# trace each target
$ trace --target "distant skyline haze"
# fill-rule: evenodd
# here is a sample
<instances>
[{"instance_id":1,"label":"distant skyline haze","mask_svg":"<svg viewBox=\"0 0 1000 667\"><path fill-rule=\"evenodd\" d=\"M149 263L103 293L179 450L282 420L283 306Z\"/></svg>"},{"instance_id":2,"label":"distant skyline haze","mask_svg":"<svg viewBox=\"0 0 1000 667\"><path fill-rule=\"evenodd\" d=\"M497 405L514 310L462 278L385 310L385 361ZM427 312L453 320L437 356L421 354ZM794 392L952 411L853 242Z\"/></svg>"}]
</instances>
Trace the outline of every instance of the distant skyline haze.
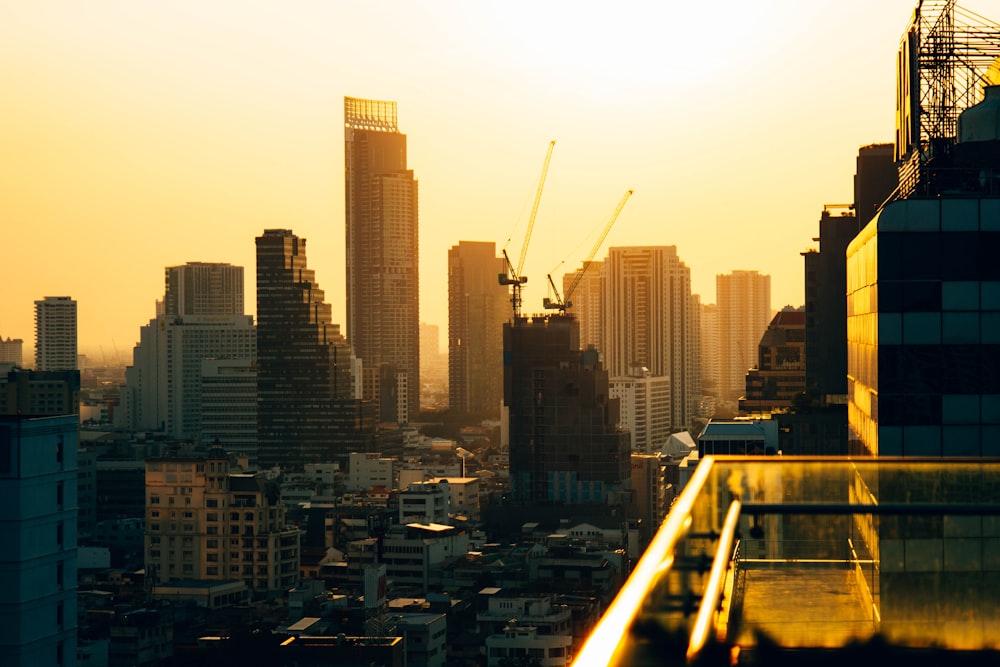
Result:
<instances>
[{"instance_id":1,"label":"distant skyline haze","mask_svg":"<svg viewBox=\"0 0 1000 667\"><path fill-rule=\"evenodd\" d=\"M408 163L420 184L420 319L447 331L447 252L461 241L486 241L517 256L547 143L557 139L524 268L523 313L541 312L548 272L557 280L578 268L624 190L636 191L595 258L601 261L611 246L676 245L703 303L715 303L715 275L750 269L771 275L773 308L803 304L802 251L810 247L824 203L850 203L858 147L893 140L896 50L917 1L626 3L591 11L566 2L485 4L453 1L400 3L179 1L169 3L39 1L2 3L0 26L0 84L6 92L0 117L0 206L5 252L0 267L0 337L23 338L26 357L34 347L33 302L51 295L68 295L78 303L79 351L126 363L163 290L164 268L192 262L225 262L255 272L255 240L265 229L282 228L308 240L311 262L338 324L345 323L344 96L395 101L408 143ZM986 15L994 12L985 0L968 0L959 6ZM245 302L253 315L254 281L247 280Z\"/></svg>"}]
</instances>

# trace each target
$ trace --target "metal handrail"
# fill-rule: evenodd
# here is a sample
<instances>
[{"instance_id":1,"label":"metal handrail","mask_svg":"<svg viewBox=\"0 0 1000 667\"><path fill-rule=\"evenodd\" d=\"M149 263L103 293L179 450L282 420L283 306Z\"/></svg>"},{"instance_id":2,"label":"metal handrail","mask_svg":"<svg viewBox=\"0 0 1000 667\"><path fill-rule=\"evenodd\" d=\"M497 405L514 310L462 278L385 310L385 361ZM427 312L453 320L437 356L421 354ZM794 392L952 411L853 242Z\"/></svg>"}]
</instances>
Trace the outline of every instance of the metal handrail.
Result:
<instances>
[{"instance_id":1,"label":"metal handrail","mask_svg":"<svg viewBox=\"0 0 1000 667\"><path fill-rule=\"evenodd\" d=\"M692 476L679 495L663 524L637 564L634 570L583 645L572 663L573 667L604 666L614 664L614 659L629 635L629 629L653 585L673 564L675 550L692 525L692 511L710 476L712 465L711 458L706 458L699 463Z\"/></svg>"},{"instance_id":2,"label":"metal handrail","mask_svg":"<svg viewBox=\"0 0 1000 667\"><path fill-rule=\"evenodd\" d=\"M732 558L733 546L741 512L741 502L735 498L730 504L721 532L709 576L704 590L696 619L690 634L690 638L686 656L689 663L693 662L709 639L710 631L716 627L717 613L723 592L726 577Z\"/></svg>"}]
</instances>

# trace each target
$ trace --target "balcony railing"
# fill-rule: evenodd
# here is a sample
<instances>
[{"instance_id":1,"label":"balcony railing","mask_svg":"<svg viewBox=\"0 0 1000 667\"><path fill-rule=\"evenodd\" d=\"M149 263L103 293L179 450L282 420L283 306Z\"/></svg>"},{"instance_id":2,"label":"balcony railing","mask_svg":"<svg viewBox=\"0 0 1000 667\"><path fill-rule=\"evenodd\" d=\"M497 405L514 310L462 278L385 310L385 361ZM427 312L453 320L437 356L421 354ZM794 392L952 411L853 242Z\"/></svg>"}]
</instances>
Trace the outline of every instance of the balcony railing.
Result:
<instances>
[{"instance_id":1,"label":"balcony railing","mask_svg":"<svg viewBox=\"0 0 1000 667\"><path fill-rule=\"evenodd\" d=\"M944 651L952 662L958 655L1000 659L1000 459L861 459L764 456L703 458L633 572L575 658L573 665L764 664L763 655L794 655L801 661L809 651L826 652L861 647L887 647L908 658Z\"/></svg>"}]
</instances>

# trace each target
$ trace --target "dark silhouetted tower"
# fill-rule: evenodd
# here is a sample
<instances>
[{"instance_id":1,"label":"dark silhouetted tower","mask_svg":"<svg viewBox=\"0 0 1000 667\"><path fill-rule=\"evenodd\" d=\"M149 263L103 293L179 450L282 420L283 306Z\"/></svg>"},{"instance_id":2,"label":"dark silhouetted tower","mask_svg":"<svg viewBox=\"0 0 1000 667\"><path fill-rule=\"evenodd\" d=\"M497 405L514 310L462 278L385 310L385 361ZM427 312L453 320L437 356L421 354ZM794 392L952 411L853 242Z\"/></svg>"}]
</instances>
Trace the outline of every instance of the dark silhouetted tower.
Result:
<instances>
[{"instance_id":1,"label":"dark silhouetted tower","mask_svg":"<svg viewBox=\"0 0 1000 667\"><path fill-rule=\"evenodd\" d=\"M257 353L258 459L261 466L281 465L296 467L306 463L346 459L351 450L366 450L365 441L371 434L371 419L363 419L361 402L353 399L350 348L331 318L331 309L315 281L314 272L306 267L305 242L288 230L270 229L256 239L257 267Z\"/></svg>"},{"instance_id":2,"label":"dark silhouetted tower","mask_svg":"<svg viewBox=\"0 0 1000 667\"><path fill-rule=\"evenodd\" d=\"M579 325L571 315L551 315L504 325L504 401L509 413L511 491L514 501L528 503L606 504L610 495L622 490L630 473L630 434L616 427L620 420L618 400L610 398L608 372L602 367L595 349L579 350Z\"/></svg>"}]
</instances>

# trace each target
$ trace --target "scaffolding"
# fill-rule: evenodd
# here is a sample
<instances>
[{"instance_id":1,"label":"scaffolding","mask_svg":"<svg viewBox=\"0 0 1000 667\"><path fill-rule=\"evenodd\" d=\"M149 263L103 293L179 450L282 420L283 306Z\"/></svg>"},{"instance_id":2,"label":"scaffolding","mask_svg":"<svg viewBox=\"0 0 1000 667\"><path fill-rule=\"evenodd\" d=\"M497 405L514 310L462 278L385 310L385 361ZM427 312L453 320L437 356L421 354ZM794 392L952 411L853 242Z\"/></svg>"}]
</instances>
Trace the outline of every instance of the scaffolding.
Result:
<instances>
[{"instance_id":1,"label":"scaffolding","mask_svg":"<svg viewBox=\"0 0 1000 667\"><path fill-rule=\"evenodd\" d=\"M908 28L902 37L897 64L896 160L900 167L900 185L894 198L906 198L916 192L922 168L936 155L946 151L955 142L959 113L981 101L983 87L996 82L1000 54L1000 25L977 14L957 6L954 0L920 0Z\"/></svg>"}]
</instances>

